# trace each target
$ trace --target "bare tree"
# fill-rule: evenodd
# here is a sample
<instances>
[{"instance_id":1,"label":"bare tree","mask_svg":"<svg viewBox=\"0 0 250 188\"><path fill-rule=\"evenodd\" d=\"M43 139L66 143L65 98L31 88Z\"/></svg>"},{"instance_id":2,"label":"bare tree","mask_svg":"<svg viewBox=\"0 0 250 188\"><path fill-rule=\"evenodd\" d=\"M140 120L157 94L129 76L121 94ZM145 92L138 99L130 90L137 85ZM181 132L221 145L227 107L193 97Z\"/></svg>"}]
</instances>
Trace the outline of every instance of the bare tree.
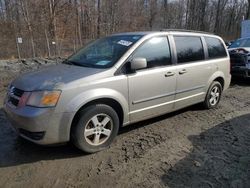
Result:
<instances>
[{"instance_id":1,"label":"bare tree","mask_svg":"<svg viewBox=\"0 0 250 188\"><path fill-rule=\"evenodd\" d=\"M23 37L23 44L20 44L20 52L23 57L48 56L60 55L62 56L70 54L91 40L116 32L146 30L155 30L161 28L177 28L190 29L214 32L229 40L234 39L240 36L240 31L242 16L245 15L246 19L250 19L250 0L171 0L68 0L0 0L0 43L5 44L0 47L0 58L7 58L13 56L17 57L15 42L17 37Z\"/></svg>"},{"instance_id":2,"label":"bare tree","mask_svg":"<svg viewBox=\"0 0 250 188\"><path fill-rule=\"evenodd\" d=\"M216 16L215 21L214 32L218 34L220 32L221 28L220 26L222 21L222 14L226 5L228 2L228 0L218 0L217 7Z\"/></svg>"},{"instance_id":3,"label":"bare tree","mask_svg":"<svg viewBox=\"0 0 250 188\"><path fill-rule=\"evenodd\" d=\"M20 0L20 4L22 11L24 19L24 20L27 26L29 32L31 45L32 51L32 56L34 57L36 56L35 49L35 45L33 32L33 28L31 22L30 14L29 12L29 8L27 0Z\"/></svg>"},{"instance_id":4,"label":"bare tree","mask_svg":"<svg viewBox=\"0 0 250 188\"><path fill-rule=\"evenodd\" d=\"M149 16L148 21L150 29L152 30L153 28L154 21L158 11L157 8L157 1L153 0L149 0L149 8L148 6L149 12Z\"/></svg>"},{"instance_id":5,"label":"bare tree","mask_svg":"<svg viewBox=\"0 0 250 188\"><path fill-rule=\"evenodd\" d=\"M169 12L168 7L168 0L164 0L163 3L163 7L164 15L163 13L164 24L164 28L167 28L169 25L169 21L168 10Z\"/></svg>"},{"instance_id":6,"label":"bare tree","mask_svg":"<svg viewBox=\"0 0 250 188\"><path fill-rule=\"evenodd\" d=\"M100 32L101 25L100 27L101 21L101 1L99 0L97 0L97 37L100 37L101 30Z\"/></svg>"},{"instance_id":7,"label":"bare tree","mask_svg":"<svg viewBox=\"0 0 250 188\"><path fill-rule=\"evenodd\" d=\"M247 10L246 19L250 19L250 0L248 0L248 6Z\"/></svg>"}]
</instances>

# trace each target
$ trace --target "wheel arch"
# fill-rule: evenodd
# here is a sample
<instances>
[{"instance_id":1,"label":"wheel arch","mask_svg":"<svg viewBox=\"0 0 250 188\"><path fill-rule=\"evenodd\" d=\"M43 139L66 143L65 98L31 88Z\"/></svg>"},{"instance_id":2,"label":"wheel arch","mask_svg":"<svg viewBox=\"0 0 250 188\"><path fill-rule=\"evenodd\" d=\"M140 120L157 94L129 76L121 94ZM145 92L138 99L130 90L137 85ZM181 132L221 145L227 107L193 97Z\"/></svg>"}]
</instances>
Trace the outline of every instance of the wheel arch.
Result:
<instances>
[{"instance_id":1,"label":"wheel arch","mask_svg":"<svg viewBox=\"0 0 250 188\"><path fill-rule=\"evenodd\" d=\"M80 111L87 106L98 103L108 105L114 108L117 112L119 117L120 123L121 126L129 123L129 113L128 96L124 95L120 92L112 89L106 88L97 88L99 89L94 89L83 92L72 98L65 104L66 108L64 111L71 114L71 117L68 124L63 127L61 127L63 137L68 141L70 140L71 129L77 119L78 116Z\"/></svg>"},{"instance_id":2,"label":"wheel arch","mask_svg":"<svg viewBox=\"0 0 250 188\"><path fill-rule=\"evenodd\" d=\"M76 124L79 119L80 115L80 112L85 108L92 105L97 104L103 104L107 105L111 107L116 111L119 118L119 123L121 127L123 125L124 117L124 111L122 106L117 100L110 98L104 97L106 98L100 98L92 100L81 106L75 114L71 123L71 126L70 131L75 124Z\"/></svg>"},{"instance_id":3,"label":"wheel arch","mask_svg":"<svg viewBox=\"0 0 250 188\"><path fill-rule=\"evenodd\" d=\"M222 86L222 90L224 90L225 82L224 78L222 77L218 77L213 81L218 81L221 85Z\"/></svg>"},{"instance_id":4,"label":"wheel arch","mask_svg":"<svg viewBox=\"0 0 250 188\"><path fill-rule=\"evenodd\" d=\"M216 72L212 75L207 83L206 92L207 93L211 85L214 81L218 81L222 86L223 90L225 89L225 76L223 72L219 71L217 72Z\"/></svg>"}]
</instances>

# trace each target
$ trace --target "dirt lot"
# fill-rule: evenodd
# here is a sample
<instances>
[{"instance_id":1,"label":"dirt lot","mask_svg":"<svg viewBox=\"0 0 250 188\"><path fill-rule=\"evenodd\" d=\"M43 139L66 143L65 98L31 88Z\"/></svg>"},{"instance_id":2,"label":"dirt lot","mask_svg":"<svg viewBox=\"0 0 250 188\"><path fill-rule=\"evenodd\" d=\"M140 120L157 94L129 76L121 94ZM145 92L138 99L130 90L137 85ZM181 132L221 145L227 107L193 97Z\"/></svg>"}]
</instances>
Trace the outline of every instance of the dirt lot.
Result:
<instances>
[{"instance_id":1,"label":"dirt lot","mask_svg":"<svg viewBox=\"0 0 250 188\"><path fill-rule=\"evenodd\" d=\"M250 187L250 86L247 82L232 84L231 88L225 92L219 107L213 110L204 110L198 105L173 113L125 127L120 132L116 140L108 150L91 155L87 155L82 153L69 144L65 146L49 147L43 147L35 145L17 137L10 127L9 123L1 109L0 112L0 187L106 187L209 187L226 187L239 188ZM2 103L5 86L15 74L7 79L2 79L2 89L0 93L0 103Z\"/></svg>"}]
</instances>

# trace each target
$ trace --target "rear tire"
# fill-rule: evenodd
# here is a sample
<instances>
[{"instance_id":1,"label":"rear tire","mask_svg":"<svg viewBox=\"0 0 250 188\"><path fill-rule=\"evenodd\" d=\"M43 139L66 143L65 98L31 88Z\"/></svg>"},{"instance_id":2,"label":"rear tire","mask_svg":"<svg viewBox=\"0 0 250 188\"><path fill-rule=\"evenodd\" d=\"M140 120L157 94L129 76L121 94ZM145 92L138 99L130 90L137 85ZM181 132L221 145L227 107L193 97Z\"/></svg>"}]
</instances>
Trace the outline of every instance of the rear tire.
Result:
<instances>
[{"instance_id":1,"label":"rear tire","mask_svg":"<svg viewBox=\"0 0 250 188\"><path fill-rule=\"evenodd\" d=\"M203 103L205 107L205 108L209 109L216 108L218 105L220 101L222 93L222 87L220 83L221 82L215 81L211 84L211 85L208 91L204 102Z\"/></svg>"},{"instance_id":2,"label":"rear tire","mask_svg":"<svg viewBox=\"0 0 250 188\"><path fill-rule=\"evenodd\" d=\"M72 128L71 137L74 144L77 147L81 150L87 153L94 153L105 149L109 147L116 136L118 132L119 128L119 119L117 114L113 108L107 105L103 104L95 104L97 105L92 105L85 108L80 112L79 119L76 125Z\"/></svg>"}]
</instances>

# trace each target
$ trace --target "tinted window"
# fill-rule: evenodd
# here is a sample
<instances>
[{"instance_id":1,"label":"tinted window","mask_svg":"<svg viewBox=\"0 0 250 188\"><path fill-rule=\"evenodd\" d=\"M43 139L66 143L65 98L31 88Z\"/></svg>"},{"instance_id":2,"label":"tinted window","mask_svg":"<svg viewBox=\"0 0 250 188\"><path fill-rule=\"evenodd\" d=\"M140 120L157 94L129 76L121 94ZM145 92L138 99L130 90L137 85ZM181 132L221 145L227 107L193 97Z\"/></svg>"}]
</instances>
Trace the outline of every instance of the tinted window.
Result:
<instances>
[{"instance_id":1,"label":"tinted window","mask_svg":"<svg viewBox=\"0 0 250 188\"><path fill-rule=\"evenodd\" d=\"M176 46L177 53L178 63L183 63L196 61L205 59L204 58L204 52L201 39L200 37L186 36L175 36L174 38Z\"/></svg>"},{"instance_id":2,"label":"tinted window","mask_svg":"<svg viewBox=\"0 0 250 188\"><path fill-rule=\"evenodd\" d=\"M133 56L133 58L146 58L148 66L148 68L150 68L158 66L170 65L171 63L171 58L169 45L168 40L166 37L155 37L147 41L139 47L136 51Z\"/></svg>"},{"instance_id":3,"label":"tinted window","mask_svg":"<svg viewBox=\"0 0 250 188\"><path fill-rule=\"evenodd\" d=\"M223 45L219 39L210 37L205 37L206 42L207 44L208 50L208 54L210 59L222 57L226 57L227 55L227 54Z\"/></svg>"}]
</instances>

